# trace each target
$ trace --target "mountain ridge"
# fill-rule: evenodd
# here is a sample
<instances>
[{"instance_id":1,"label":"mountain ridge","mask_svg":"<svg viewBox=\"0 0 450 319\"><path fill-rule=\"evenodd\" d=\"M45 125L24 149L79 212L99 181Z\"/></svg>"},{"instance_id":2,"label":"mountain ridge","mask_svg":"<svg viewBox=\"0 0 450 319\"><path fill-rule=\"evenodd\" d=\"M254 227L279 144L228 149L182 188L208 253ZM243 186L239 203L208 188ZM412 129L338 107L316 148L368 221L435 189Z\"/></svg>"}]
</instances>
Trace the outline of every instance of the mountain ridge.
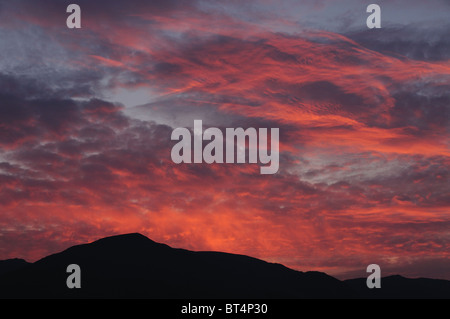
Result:
<instances>
[{"instance_id":1,"label":"mountain ridge","mask_svg":"<svg viewBox=\"0 0 450 319\"><path fill-rule=\"evenodd\" d=\"M102 238L90 243L72 246L58 253L47 256L33 263L22 261L8 262L10 270L2 271L0 266L0 298L165 298L196 299L201 298L262 299L333 298L450 298L450 281L429 279L418 281L402 277L382 278L382 289L368 289L364 277L341 281L322 272L310 271L303 272L291 269L281 264L267 262L250 256L211 251L191 251L158 243L139 233L130 233ZM66 280L69 275L66 271L68 264L78 264L81 269L81 289L69 289L66 285Z\"/></svg>"}]
</instances>

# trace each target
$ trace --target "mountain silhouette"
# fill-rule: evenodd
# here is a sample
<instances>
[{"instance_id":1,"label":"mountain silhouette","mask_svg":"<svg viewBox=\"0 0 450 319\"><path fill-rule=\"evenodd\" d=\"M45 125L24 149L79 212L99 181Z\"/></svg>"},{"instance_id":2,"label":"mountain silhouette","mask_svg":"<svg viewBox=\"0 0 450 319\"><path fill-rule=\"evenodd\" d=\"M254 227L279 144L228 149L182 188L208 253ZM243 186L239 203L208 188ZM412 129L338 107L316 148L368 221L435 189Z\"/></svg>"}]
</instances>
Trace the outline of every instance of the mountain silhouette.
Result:
<instances>
[{"instance_id":1,"label":"mountain silhouette","mask_svg":"<svg viewBox=\"0 0 450 319\"><path fill-rule=\"evenodd\" d=\"M361 278L346 280L345 283L356 292L360 298L364 298L405 299L450 299L450 281L445 280L422 278L417 278L413 279L404 277L399 275L394 275L381 278L381 289L368 289L366 285L366 278Z\"/></svg>"},{"instance_id":2,"label":"mountain silhouette","mask_svg":"<svg viewBox=\"0 0 450 319\"><path fill-rule=\"evenodd\" d=\"M416 291L423 294L413 294L414 297L450 298L450 281L419 280L403 278L382 280L382 288L374 294L365 286L365 278L346 281L342 281L320 272L302 272L290 269L280 264L270 263L248 256L218 252L199 252L172 248L164 244L157 243L138 233L133 233L104 238L88 244L77 245L32 263L17 260L0 262L0 298L175 298L186 299L209 298L251 299L336 298L368 298L403 297L398 293ZM81 288L68 289L66 279L70 274L66 270L69 264L78 264L81 270Z\"/></svg>"},{"instance_id":3,"label":"mountain silhouette","mask_svg":"<svg viewBox=\"0 0 450 319\"><path fill-rule=\"evenodd\" d=\"M0 276L11 271L21 269L29 265L29 263L22 259L16 258L13 259L3 260L0 261Z\"/></svg>"}]
</instances>

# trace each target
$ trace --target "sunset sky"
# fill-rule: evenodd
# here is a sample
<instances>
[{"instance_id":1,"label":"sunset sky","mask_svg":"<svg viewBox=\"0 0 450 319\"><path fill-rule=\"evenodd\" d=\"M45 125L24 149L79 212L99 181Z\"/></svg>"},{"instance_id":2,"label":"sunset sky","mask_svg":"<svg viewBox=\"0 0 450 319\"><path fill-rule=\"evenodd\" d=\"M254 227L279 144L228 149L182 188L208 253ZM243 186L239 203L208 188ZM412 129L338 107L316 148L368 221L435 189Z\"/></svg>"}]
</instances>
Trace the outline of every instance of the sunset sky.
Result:
<instances>
[{"instance_id":1,"label":"sunset sky","mask_svg":"<svg viewBox=\"0 0 450 319\"><path fill-rule=\"evenodd\" d=\"M425 1L413 0L365 2L357 0L215 1L211 0L103 1L0 1L0 259L19 257L31 262L71 246L122 233L139 232L152 239L178 248L221 251L248 255L303 271L319 270L342 279L366 275L366 266L373 263L379 264L383 274L450 279L450 111L450 1L441 0ZM206 127L280 128L280 169L275 175L261 175L258 164L176 164L171 161L172 131L178 127L192 128L196 118ZM366 5L375 2L381 6L381 29L368 29ZM81 29L68 29L66 7L73 2L81 7Z\"/></svg>"}]
</instances>

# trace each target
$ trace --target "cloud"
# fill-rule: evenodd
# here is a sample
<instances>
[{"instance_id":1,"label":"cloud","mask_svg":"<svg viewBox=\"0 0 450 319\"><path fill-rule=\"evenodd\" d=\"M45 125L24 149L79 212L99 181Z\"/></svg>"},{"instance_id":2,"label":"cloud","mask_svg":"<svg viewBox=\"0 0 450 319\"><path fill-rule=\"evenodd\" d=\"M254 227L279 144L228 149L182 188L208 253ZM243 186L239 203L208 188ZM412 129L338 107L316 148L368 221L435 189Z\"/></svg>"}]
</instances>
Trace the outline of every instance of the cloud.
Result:
<instances>
[{"instance_id":1,"label":"cloud","mask_svg":"<svg viewBox=\"0 0 450 319\"><path fill-rule=\"evenodd\" d=\"M370 49L391 56L402 58L406 58L425 61L446 61L450 58L449 53L450 42L444 34L448 26L434 25L429 26L422 23L416 24L411 23L407 25L396 25L378 30L363 30L356 32L349 32L345 34L350 38Z\"/></svg>"},{"instance_id":2,"label":"cloud","mask_svg":"<svg viewBox=\"0 0 450 319\"><path fill-rule=\"evenodd\" d=\"M4 5L25 25L21 29L12 18L3 19L0 29L2 45L0 51L9 53L0 75L0 220L0 258L23 257L33 260L66 247L113 234L139 231L158 241L195 250L218 250L252 255L303 270L325 270L341 276L381 259L391 272L448 278L449 274L430 266L427 260L448 261L448 136L449 75L442 24L430 52L422 55L415 51L428 33L413 28L419 39L406 38L411 47L395 47L395 40L405 32L401 27L383 40L378 34L356 33L350 36L322 30L286 31L291 19L277 19L277 26L263 27L273 2L256 9L253 2L245 5L247 11L237 14L236 4L219 5L215 2L131 1L126 9L116 0L104 5L82 1L84 27L77 31L55 26L65 22L58 6L23 1ZM194 119L203 119L205 127L280 127L280 171L274 176L260 176L258 164L175 165L170 158L172 128L180 126L192 128ZM117 102L129 100L124 92L148 92L150 101L134 107ZM327 0L310 10L330 9Z\"/></svg>"}]
</instances>

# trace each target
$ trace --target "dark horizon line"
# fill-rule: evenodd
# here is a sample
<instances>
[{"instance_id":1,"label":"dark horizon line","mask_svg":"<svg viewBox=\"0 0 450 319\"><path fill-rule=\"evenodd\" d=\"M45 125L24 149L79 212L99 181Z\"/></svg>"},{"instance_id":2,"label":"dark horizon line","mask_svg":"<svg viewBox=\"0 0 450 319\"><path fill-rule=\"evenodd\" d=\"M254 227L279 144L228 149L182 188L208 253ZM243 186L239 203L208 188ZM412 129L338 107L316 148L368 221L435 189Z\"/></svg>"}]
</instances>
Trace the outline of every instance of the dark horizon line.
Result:
<instances>
[{"instance_id":1,"label":"dark horizon line","mask_svg":"<svg viewBox=\"0 0 450 319\"><path fill-rule=\"evenodd\" d=\"M74 247L86 245L93 244L100 241L128 237L139 237L142 239L150 241L155 244L159 245L163 245L173 249L187 250L193 252L203 252L222 253L226 254L239 256L243 256L263 261L270 264L278 264L295 271L306 273L323 273L338 280L343 282L347 281L356 280L366 279L366 277L350 277L346 279L340 279L333 275L329 275L327 272L314 270L300 270L289 267L281 263L277 262L270 262L263 259L244 254L232 253L224 251L204 250L193 250L177 247L173 247L167 244L158 242L138 232L130 232L128 233L124 233L102 237L90 242L83 243L72 245L62 250L50 254L31 262L23 258L17 257L9 258L5 259L1 259L0 262L11 261L24 262L29 265L34 264L38 262L51 256L56 255L70 249ZM395 277L408 279L415 280L426 279L431 280L450 281L450 279L425 277L421 276L417 277L408 277L399 273L396 273L380 277L383 279L388 278L395 278Z\"/></svg>"}]
</instances>

